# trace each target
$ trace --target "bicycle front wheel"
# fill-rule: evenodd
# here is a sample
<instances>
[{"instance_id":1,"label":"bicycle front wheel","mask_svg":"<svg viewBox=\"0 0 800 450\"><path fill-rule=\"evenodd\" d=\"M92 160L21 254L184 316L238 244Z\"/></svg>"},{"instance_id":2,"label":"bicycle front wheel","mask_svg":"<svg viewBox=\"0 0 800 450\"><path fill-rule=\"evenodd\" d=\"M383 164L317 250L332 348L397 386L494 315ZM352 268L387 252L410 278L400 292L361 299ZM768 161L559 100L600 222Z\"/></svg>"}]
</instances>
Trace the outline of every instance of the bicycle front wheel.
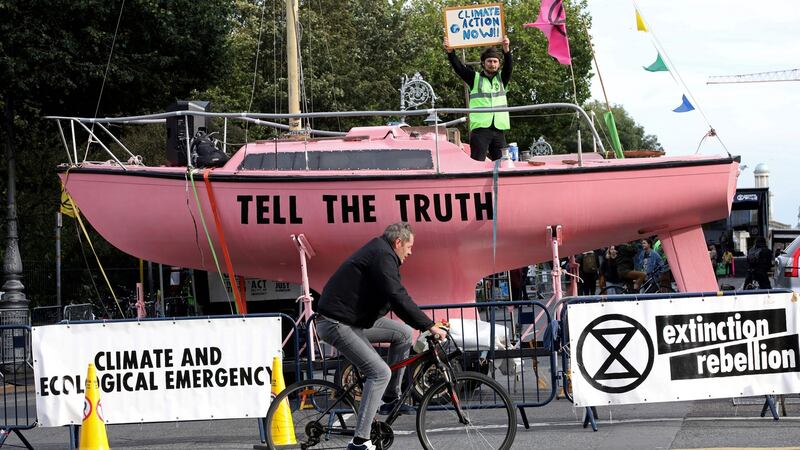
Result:
<instances>
[{"instance_id":1,"label":"bicycle front wheel","mask_svg":"<svg viewBox=\"0 0 800 450\"><path fill-rule=\"evenodd\" d=\"M516 414L514 405L506 390L492 378L477 372L461 372L455 374L454 387L451 397L447 383L443 382L430 389L420 403L416 426L421 445L426 449L482 449L503 450L510 449L516 435ZM460 422L455 404L459 405L466 423Z\"/></svg>"},{"instance_id":2,"label":"bicycle front wheel","mask_svg":"<svg viewBox=\"0 0 800 450\"><path fill-rule=\"evenodd\" d=\"M354 434L357 412L354 402L349 395L345 396L343 388L325 380L307 380L293 384L281 392L273 399L266 417L266 441L270 449L312 449L346 448Z\"/></svg>"}]
</instances>

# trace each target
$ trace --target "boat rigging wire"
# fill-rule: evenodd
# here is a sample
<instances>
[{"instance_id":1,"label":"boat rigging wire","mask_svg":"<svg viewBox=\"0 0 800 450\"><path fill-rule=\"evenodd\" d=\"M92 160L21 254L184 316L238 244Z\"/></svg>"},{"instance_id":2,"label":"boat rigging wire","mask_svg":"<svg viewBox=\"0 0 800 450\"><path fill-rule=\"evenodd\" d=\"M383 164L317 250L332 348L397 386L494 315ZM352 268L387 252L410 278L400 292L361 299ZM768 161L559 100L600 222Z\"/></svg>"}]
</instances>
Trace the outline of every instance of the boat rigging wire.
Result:
<instances>
[{"instance_id":1,"label":"boat rigging wire","mask_svg":"<svg viewBox=\"0 0 800 450\"><path fill-rule=\"evenodd\" d=\"M225 286L224 276L219 264L218 258L204 218L195 181L193 177L194 169L189 169L188 172L198 212L201 222L201 224L205 233L220 280L222 286ZM231 314L235 314L233 304L227 289L223 289L225 293L227 301L230 307ZM231 290L236 289L235 280L231 280Z\"/></svg>"},{"instance_id":2,"label":"boat rigging wire","mask_svg":"<svg viewBox=\"0 0 800 450\"><path fill-rule=\"evenodd\" d=\"M255 90L258 77L258 68L260 53L261 40L262 36L264 19L264 15L266 3L262 4L260 19L259 22L259 30L258 34L255 58L253 73L253 78L251 86L251 93L250 97L246 111L250 113L254 100Z\"/></svg>"},{"instance_id":3,"label":"boat rigging wire","mask_svg":"<svg viewBox=\"0 0 800 450\"><path fill-rule=\"evenodd\" d=\"M309 112L308 103L308 98L306 91L305 77L303 59L301 47L303 34L303 26L298 19L297 24L295 28L296 32L297 49L299 82L300 86L300 99L302 104L301 111ZM308 122L312 121L310 118Z\"/></svg>"},{"instance_id":4,"label":"boat rigging wire","mask_svg":"<svg viewBox=\"0 0 800 450\"><path fill-rule=\"evenodd\" d=\"M604 98L607 112L613 117L613 113L610 105L601 72L597 59L589 29L584 17L577 15L583 27L584 31L586 35L588 46L593 61ZM618 159L624 159L624 154L620 143L620 152L618 152L611 146L615 155ZM611 137L607 135L603 127L594 127L603 130L604 135L610 144L612 143ZM600 143L601 149L603 146L601 140Z\"/></svg>"},{"instance_id":5,"label":"boat rigging wire","mask_svg":"<svg viewBox=\"0 0 800 450\"><path fill-rule=\"evenodd\" d=\"M194 240L200 257L202 267L205 267L205 255L200 244L200 238L196 219L193 211L191 207L190 198L190 193L189 191L190 183L188 171L184 175L184 179L185 183L184 188L185 193L186 207L190 217L191 217L195 236Z\"/></svg>"},{"instance_id":6,"label":"boat rigging wire","mask_svg":"<svg viewBox=\"0 0 800 450\"><path fill-rule=\"evenodd\" d=\"M273 112L277 114L278 112L278 94L277 55L277 16L276 12L277 8L277 0L273 0L272 14L273 22L273 49L272 54L273 62L272 60L273 74Z\"/></svg>"},{"instance_id":7,"label":"boat rigging wire","mask_svg":"<svg viewBox=\"0 0 800 450\"><path fill-rule=\"evenodd\" d=\"M599 82L600 82L601 90L603 93L607 111L613 114L605 87L600 68L598 63L591 36L589 33L589 29L588 25L583 17L579 15L579 19L581 23L586 34L588 46L596 69Z\"/></svg>"},{"instance_id":8,"label":"boat rigging wire","mask_svg":"<svg viewBox=\"0 0 800 450\"><path fill-rule=\"evenodd\" d=\"M333 110L338 110L337 102L337 98L336 77L331 77L330 81L331 85L330 90L332 100L332 104ZM334 72L334 68L331 57L330 45L327 39L322 39L326 50L325 54L329 65L331 74L335 73ZM336 117L338 129L340 131L342 130L341 117ZM317 4L320 11L322 11L321 1L317 0Z\"/></svg>"},{"instance_id":9,"label":"boat rigging wire","mask_svg":"<svg viewBox=\"0 0 800 450\"><path fill-rule=\"evenodd\" d=\"M122 316L124 318L124 313L121 307L113 289L93 245L87 230L83 224L81 217L80 209L76 207L74 210L75 215L74 216L78 225L83 232L94 255L99 268L108 287L114 301ZM104 305L88 265L88 261L85 254L82 241L80 237L80 233L76 225L76 230L78 233L78 238L83 256L93 285L98 297L98 301L103 305L103 309L108 313ZM66 188L69 178L69 167L66 172L63 184L63 187L66 193ZM72 204L77 206L77 203L67 193L67 197Z\"/></svg>"},{"instance_id":10,"label":"boat rigging wire","mask_svg":"<svg viewBox=\"0 0 800 450\"><path fill-rule=\"evenodd\" d=\"M125 0L123 0L121 4L110 49L109 52L101 86L94 114L95 119L99 113L99 109L104 91L104 87L107 79L111 61L114 52L115 44L117 38L122 16L123 14L125 4ZM83 160L87 159L90 146L92 142L91 138L87 140L87 145ZM94 130L94 123L92 129L92 134Z\"/></svg>"},{"instance_id":11,"label":"boat rigging wire","mask_svg":"<svg viewBox=\"0 0 800 450\"><path fill-rule=\"evenodd\" d=\"M732 155L725 144L715 131L699 102L694 96L688 86L684 81L679 72L676 66L672 61L665 49L658 38L651 23L647 22L648 29L647 33L650 34L657 51L663 57L664 61L670 68L668 71L670 75L679 87L682 87L688 97L692 100L693 104L702 117L706 124L710 129L699 142L701 146L706 137L712 136L717 138L729 157ZM641 11L636 0L631 0L636 11Z\"/></svg>"},{"instance_id":12,"label":"boat rigging wire","mask_svg":"<svg viewBox=\"0 0 800 450\"><path fill-rule=\"evenodd\" d=\"M259 27L256 50L253 73L253 79L251 87L251 95L246 109L247 113L251 111L255 93L256 85L258 77L258 67L260 55L260 50L264 21L264 15L266 8L266 2L263 2L261 8L261 12L259 22ZM245 123L245 144L243 150L245 158L247 155L249 137L248 139L249 131L249 124Z\"/></svg>"},{"instance_id":13,"label":"boat rigging wire","mask_svg":"<svg viewBox=\"0 0 800 450\"><path fill-rule=\"evenodd\" d=\"M87 230L82 221L80 211L76 211L75 217L78 223L86 238L91 250L94 255L99 268L108 287L111 293L115 303L122 317L126 317L121 307L118 299L111 285L111 284L94 247L91 240Z\"/></svg>"},{"instance_id":14,"label":"boat rigging wire","mask_svg":"<svg viewBox=\"0 0 800 450\"><path fill-rule=\"evenodd\" d=\"M102 300L100 295L99 290L95 282L94 277L87 258L85 250L83 247L83 241L81 235L80 229L77 221L74 221L76 234L79 245L81 252L86 268L90 280L95 294L97 298L97 300L107 317L111 318L111 314L105 304Z\"/></svg>"}]
</instances>

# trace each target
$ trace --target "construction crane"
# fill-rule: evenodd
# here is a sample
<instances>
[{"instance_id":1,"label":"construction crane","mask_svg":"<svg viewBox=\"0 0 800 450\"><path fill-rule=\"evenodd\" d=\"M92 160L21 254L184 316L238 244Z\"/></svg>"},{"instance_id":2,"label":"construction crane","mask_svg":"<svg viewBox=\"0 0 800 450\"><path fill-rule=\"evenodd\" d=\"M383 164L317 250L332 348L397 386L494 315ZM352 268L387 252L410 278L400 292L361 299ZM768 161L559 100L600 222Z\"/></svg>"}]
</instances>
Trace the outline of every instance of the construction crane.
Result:
<instances>
[{"instance_id":1,"label":"construction crane","mask_svg":"<svg viewBox=\"0 0 800 450\"><path fill-rule=\"evenodd\" d=\"M706 84L750 83L780 82L787 81L800 81L800 69L773 71L745 74L717 76L710 76Z\"/></svg>"}]
</instances>

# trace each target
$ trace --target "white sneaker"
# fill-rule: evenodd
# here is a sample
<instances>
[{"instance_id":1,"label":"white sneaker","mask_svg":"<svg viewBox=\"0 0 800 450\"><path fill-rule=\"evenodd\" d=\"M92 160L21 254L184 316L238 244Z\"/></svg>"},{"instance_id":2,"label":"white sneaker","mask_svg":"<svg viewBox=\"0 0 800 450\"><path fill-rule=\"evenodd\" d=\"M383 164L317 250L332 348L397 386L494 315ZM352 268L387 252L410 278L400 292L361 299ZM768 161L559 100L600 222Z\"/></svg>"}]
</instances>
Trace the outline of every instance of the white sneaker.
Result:
<instances>
[{"instance_id":1,"label":"white sneaker","mask_svg":"<svg viewBox=\"0 0 800 450\"><path fill-rule=\"evenodd\" d=\"M352 440L351 441L348 445L347 450L376 450L376 446L370 441L367 441L362 444L354 444Z\"/></svg>"}]
</instances>

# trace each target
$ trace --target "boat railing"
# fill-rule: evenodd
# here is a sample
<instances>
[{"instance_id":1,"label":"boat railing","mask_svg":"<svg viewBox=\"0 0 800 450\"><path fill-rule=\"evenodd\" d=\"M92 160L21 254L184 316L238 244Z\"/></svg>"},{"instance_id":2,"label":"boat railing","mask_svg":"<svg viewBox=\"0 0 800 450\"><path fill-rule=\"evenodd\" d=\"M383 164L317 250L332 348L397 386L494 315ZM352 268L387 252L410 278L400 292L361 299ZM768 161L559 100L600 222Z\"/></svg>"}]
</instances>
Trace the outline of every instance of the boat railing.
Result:
<instances>
[{"instance_id":1,"label":"boat railing","mask_svg":"<svg viewBox=\"0 0 800 450\"><path fill-rule=\"evenodd\" d=\"M318 112L297 114L241 112L237 113L224 113L182 110L154 114L119 117L95 118L60 116L48 116L44 118L56 121L62 142L67 153L69 165L85 164L92 144L98 145L111 159L124 170L129 166L143 166L142 158L129 150L109 129L109 125L150 124L165 123L167 119L181 117L200 117L222 119L222 146L227 147L228 122L234 120L288 131L288 126L274 120L332 118L373 117L399 117L424 116L435 119L430 125L436 129L435 154L437 171L439 167L439 128L447 128L464 122L466 116L475 109L463 108L431 108L427 109L394 111L366 111ZM482 108L480 112L503 112L516 113L549 109L569 109L585 122L600 150L604 152L603 144L592 122L586 112L578 105L567 103L550 103L545 104L492 108ZM185 150L188 167L192 169L191 146L193 136L189 131L189 121L184 120L183 146ZM348 133L312 129L308 128L299 132L300 138L314 135L334 137L346 135ZM83 158L79 158L78 134L82 131L88 136ZM578 143L578 165L583 166L581 142L579 134ZM121 158L111 149L113 141L125 155ZM462 116L454 120L441 121L439 115ZM64 123L69 126L66 134Z\"/></svg>"}]
</instances>

